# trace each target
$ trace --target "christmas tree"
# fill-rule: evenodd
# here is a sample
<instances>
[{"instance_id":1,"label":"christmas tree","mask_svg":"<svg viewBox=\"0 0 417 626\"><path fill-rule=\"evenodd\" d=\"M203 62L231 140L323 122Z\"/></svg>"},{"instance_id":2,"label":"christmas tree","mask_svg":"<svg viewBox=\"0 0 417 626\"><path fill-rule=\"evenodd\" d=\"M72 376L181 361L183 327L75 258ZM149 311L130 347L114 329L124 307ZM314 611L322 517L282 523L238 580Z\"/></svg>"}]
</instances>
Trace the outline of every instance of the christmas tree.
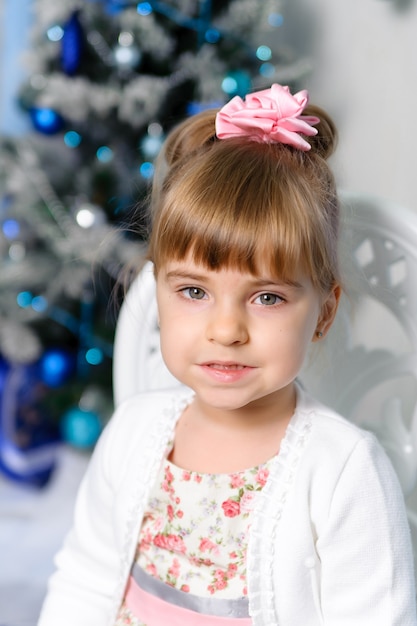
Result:
<instances>
[{"instance_id":1,"label":"christmas tree","mask_svg":"<svg viewBox=\"0 0 417 626\"><path fill-rule=\"evenodd\" d=\"M25 61L30 74L18 97L34 129L21 139L0 139L0 251L2 266L0 282L0 468L17 479L42 484L48 479L56 452L56 441L62 438L79 447L92 447L111 409L111 353L117 310L108 305L122 269L140 258L144 250L143 235L146 219L141 208L153 177L153 162L168 131L179 120L204 108L218 106L233 97L280 81L295 90L309 69L309 61L298 57L282 36L285 26L283 0L184 0L137 2L118 0L35 0L31 49Z\"/></svg>"}]
</instances>

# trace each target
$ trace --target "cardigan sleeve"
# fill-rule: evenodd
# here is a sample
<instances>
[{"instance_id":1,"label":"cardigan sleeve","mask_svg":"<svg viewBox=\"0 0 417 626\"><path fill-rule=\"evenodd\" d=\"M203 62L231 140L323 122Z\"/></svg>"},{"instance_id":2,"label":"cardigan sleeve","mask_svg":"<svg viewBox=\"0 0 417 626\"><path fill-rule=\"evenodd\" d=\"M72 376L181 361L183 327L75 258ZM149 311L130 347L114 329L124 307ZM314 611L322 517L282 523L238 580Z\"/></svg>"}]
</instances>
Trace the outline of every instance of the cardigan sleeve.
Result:
<instances>
[{"instance_id":1,"label":"cardigan sleeve","mask_svg":"<svg viewBox=\"0 0 417 626\"><path fill-rule=\"evenodd\" d=\"M416 626L415 591L411 539L403 497L396 475L384 451L373 436L366 434L354 447L341 472L332 497L327 523L316 544L321 564L320 600L324 625L339 626Z\"/></svg>"},{"instance_id":2,"label":"cardigan sleeve","mask_svg":"<svg viewBox=\"0 0 417 626\"><path fill-rule=\"evenodd\" d=\"M119 573L119 556L112 522L112 506L117 488L117 473L111 452L118 437L117 427L119 420L123 418L119 411L110 421L97 444L85 476L80 485L75 507L73 526L55 560L57 569L49 581L47 595L43 605L38 626L93 626L105 626L108 622L108 617Z\"/></svg>"}]
</instances>

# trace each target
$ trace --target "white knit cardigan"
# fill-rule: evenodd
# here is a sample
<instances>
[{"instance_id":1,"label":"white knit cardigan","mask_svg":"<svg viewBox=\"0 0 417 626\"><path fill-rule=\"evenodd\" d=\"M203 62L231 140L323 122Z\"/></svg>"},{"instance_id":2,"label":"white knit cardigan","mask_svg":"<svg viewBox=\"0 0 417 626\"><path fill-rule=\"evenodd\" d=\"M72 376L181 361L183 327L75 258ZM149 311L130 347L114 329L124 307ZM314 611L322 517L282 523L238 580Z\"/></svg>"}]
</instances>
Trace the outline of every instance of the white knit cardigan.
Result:
<instances>
[{"instance_id":1,"label":"white knit cardigan","mask_svg":"<svg viewBox=\"0 0 417 626\"><path fill-rule=\"evenodd\" d=\"M297 407L253 514L247 557L247 577L250 615L255 626L416 626L415 591L410 535L402 494L391 464L373 435L358 428L298 389ZM127 402L117 410L98 443L78 495L73 526L56 560L57 570L51 579L38 626L113 626L132 564L149 493L173 435L176 422L190 398L190 392L164 391L143 394Z\"/></svg>"}]
</instances>

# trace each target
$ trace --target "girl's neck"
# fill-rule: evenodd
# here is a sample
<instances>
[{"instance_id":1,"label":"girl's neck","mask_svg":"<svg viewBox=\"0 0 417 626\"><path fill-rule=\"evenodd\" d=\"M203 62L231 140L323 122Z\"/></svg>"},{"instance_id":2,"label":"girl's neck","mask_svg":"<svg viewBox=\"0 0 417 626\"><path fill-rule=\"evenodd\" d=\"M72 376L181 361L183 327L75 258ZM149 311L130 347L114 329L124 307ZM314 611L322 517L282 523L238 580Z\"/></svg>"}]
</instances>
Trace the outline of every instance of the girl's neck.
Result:
<instances>
[{"instance_id":1,"label":"girl's neck","mask_svg":"<svg viewBox=\"0 0 417 626\"><path fill-rule=\"evenodd\" d=\"M259 401L256 406L248 406L230 411L206 406L199 401L198 397L186 408L177 425L173 449L169 457L172 462L183 469L205 473L227 473L236 472L265 463L279 452L281 441L285 435L286 429L295 409L295 388L290 392L281 397L281 402L273 403Z\"/></svg>"}]
</instances>

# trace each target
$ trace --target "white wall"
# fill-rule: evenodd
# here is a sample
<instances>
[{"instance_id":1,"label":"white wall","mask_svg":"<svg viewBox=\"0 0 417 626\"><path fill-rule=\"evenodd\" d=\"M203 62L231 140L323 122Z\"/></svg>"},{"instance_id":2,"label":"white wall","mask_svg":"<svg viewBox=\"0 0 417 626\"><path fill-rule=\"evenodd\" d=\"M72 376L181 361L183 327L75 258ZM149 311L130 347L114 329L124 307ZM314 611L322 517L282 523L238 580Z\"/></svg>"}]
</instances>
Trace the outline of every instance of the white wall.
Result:
<instances>
[{"instance_id":1,"label":"white wall","mask_svg":"<svg viewBox=\"0 0 417 626\"><path fill-rule=\"evenodd\" d=\"M314 35L311 40L313 71L307 82L311 99L327 108L333 115L339 127L340 139L338 150L333 161L339 183L344 188L383 196L417 211L417 0L296 0L302 13L309 14Z\"/></svg>"},{"instance_id":2,"label":"white wall","mask_svg":"<svg viewBox=\"0 0 417 626\"><path fill-rule=\"evenodd\" d=\"M415 190L417 179L417 0L287 0L288 21L284 22L283 31L293 46L297 37L304 53L311 57L313 70L307 81L312 99L329 110L337 122L340 133L340 143L333 162L340 185L348 189L378 194L417 210L417 194ZM20 52L27 42L31 0L0 0L0 131L18 133L27 129L27 119L21 116L11 97L23 77Z\"/></svg>"}]
</instances>

